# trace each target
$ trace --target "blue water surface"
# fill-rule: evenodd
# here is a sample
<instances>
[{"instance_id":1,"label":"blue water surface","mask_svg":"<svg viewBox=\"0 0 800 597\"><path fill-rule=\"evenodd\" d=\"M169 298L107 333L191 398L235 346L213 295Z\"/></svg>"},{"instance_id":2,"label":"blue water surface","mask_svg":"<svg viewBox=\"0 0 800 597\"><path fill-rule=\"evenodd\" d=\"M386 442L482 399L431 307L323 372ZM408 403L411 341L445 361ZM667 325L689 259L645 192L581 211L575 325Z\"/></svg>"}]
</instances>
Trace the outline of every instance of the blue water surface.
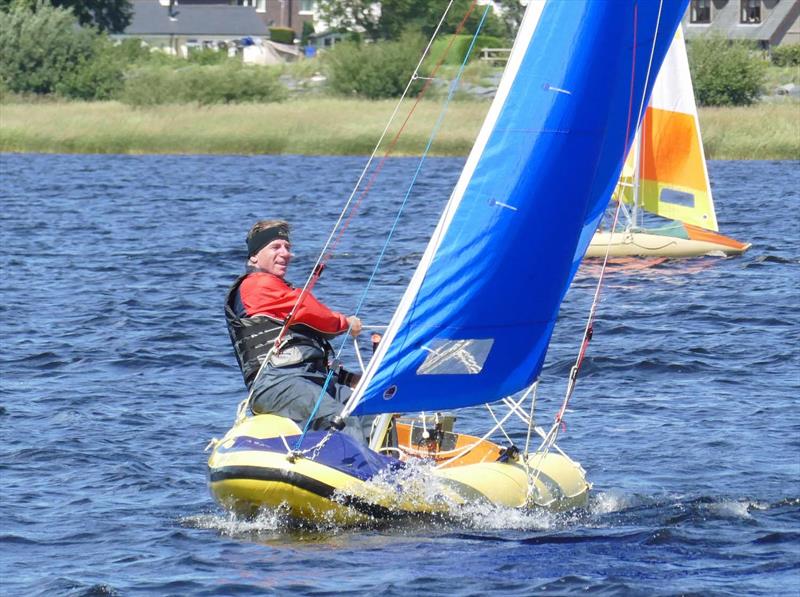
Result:
<instances>
[{"instance_id":1,"label":"blue water surface","mask_svg":"<svg viewBox=\"0 0 800 597\"><path fill-rule=\"evenodd\" d=\"M0 469L3 481L0 538L0 590L9 595L246 595L251 594L536 595L783 595L800 593L800 314L800 226L800 165L796 162L710 162L721 231L754 246L742 257L615 263L607 273L594 336L559 444L585 467L594 487L588 511L562 515L484 509L456 522L414 522L362 529L298 528L273 512L253 521L237 520L214 506L206 486L205 445L228 429L244 391L221 316L224 292L244 266L244 234L255 219L275 216L292 221L296 259L289 277L301 285L358 177L365 158L5 155L0 156L2 169L0 346ZM315 292L335 309L354 311L418 161L392 158L362 201ZM367 325L386 324L419 258L464 161L457 159L429 159L361 311ZM594 263L583 266L564 304L539 391L539 418L546 426L558 408L578 347L600 267ZM485 425L485 410L472 409L458 418L462 430L480 432Z\"/></svg>"}]
</instances>

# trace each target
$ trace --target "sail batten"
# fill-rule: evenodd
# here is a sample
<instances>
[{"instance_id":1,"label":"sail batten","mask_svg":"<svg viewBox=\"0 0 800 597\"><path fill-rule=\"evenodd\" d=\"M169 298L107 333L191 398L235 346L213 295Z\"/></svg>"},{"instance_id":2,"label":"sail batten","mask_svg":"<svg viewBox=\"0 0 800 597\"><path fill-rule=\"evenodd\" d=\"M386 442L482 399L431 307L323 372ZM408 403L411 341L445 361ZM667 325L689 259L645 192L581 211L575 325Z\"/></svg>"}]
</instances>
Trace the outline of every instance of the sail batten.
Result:
<instances>
[{"instance_id":1,"label":"sail batten","mask_svg":"<svg viewBox=\"0 0 800 597\"><path fill-rule=\"evenodd\" d=\"M683 11L677 6L664 7L658 32L658 5L646 3L636 9L627 3L531 1L492 106L432 238L383 339L355 394L360 400L354 412L358 414L454 408L498 400L529 385L541 370L560 304L577 267L576 253L583 253L609 198L637 123L626 122L639 106L630 106L632 84L634 101L643 101L647 93L646 66L652 49L640 40L654 39L655 73L664 55ZM635 17L639 43L634 47L631 23Z\"/></svg>"}]
</instances>

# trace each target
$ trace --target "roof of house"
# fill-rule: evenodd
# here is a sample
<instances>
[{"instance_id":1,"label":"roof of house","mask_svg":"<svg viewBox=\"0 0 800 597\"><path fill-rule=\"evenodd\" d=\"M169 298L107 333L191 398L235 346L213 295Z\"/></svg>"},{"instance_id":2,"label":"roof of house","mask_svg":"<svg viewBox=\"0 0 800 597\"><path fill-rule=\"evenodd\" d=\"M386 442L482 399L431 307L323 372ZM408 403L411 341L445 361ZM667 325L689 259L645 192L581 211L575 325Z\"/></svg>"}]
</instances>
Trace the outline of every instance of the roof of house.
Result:
<instances>
[{"instance_id":1,"label":"roof of house","mask_svg":"<svg viewBox=\"0 0 800 597\"><path fill-rule=\"evenodd\" d=\"M255 36L268 36L268 29L253 7L222 5L177 5L174 10L174 18L170 18L168 7L160 4L158 0L133 0L131 3L133 11L131 22L123 32L126 36L175 35L189 36L194 35Z\"/></svg>"},{"instance_id":2,"label":"roof of house","mask_svg":"<svg viewBox=\"0 0 800 597\"><path fill-rule=\"evenodd\" d=\"M792 0L777 1L760 24L741 24L738 3L731 3L714 13L714 19L710 26L706 25L688 24L685 28L686 36L689 38L708 33L717 33L731 39L744 39L769 41L774 44L779 42L800 14L800 3Z\"/></svg>"}]
</instances>

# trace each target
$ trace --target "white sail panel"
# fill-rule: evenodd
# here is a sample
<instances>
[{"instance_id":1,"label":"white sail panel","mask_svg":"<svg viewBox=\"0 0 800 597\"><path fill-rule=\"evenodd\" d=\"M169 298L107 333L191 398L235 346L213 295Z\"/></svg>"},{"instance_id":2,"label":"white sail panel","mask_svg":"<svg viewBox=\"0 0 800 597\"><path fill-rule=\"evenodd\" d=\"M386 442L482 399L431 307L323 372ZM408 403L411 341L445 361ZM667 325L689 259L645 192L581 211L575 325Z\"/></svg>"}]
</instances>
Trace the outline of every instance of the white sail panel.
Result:
<instances>
[{"instance_id":1,"label":"white sail panel","mask_svg":"<svg viewBox=\"0 0 800 597\"><path fill-rule=\"evenodd\" d=\"M645 210L660 216L717 231L718 227L707 170L684 38L679 28L658 75L642 127L638 193L640 204ZM627 191L627 199L631 200L632 191Z\"/></svg>"}]
</instances>

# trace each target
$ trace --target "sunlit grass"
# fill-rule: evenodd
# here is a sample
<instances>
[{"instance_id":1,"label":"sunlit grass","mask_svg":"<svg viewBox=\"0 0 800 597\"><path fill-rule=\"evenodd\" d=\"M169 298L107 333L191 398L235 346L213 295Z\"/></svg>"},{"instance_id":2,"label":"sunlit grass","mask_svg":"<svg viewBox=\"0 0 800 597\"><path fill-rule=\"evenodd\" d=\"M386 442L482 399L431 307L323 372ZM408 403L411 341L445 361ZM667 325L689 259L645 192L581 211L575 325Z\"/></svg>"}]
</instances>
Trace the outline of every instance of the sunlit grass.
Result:
<instances>
[{"instance_id":1,"label":"sunlit grass","mask_svg":"<svg viewBox=\"0 0 800 597\"><path fill-rule=\"evenodd\" d=\"M0 151L68 153L168 153L362 155L371 153L395 107L395 101L367 101L325 98L302 98L275 104L247 104L201 107L194 105L172 105L147 108L132 108L116 102L88 103L8 101L0 106ZM700 117L707 157L711 159L800 159L800 102L783 102L744 108L701 109ZM471 148L489 103L473 101L451 102L431 149L431 155L465 156ZM378 152L382 154L390 149L392 155L419 155L424 149L441 110L441 102L425 100L419 104L392 148L391 143L414 103L408 101L403 103Z\"/></svg>"},{"instance_id":2,"label":"sunlit grass","mask_svg":"<svg viewBox=\"0 0 800 597\"><path fill-rule=\"evenodd\" d=\"M721 108L705 108L700 111L700 121L706 156L710 159L800 159L800 104L796 100L787 102L763 103L753 107Z\"/></svg>"},{"instance_id":3,"label":"sunlit grass","mask_svg":"<svg viewBox=\"0 0 800 597\"><path fill-rule=\"evenodd\" d=\"M335 155L364 155L372 151L395 107L394 101L367 102L332 99L305 99L276 104L248 104L201 107L193 105L174 105L135 109L115 102L95 103L4 104L0 109L0 150L30 152L142 153L324 154ZM473 102L451 103L447 118L432 149L433 155L464 155L471 146L488 104ZM422 152L441 108L438 102L421 102L391 151L395 155L415 155ZM379 152L386 150L412 106L412 102L404 102Z\"/></svg>"}]
</instances>

